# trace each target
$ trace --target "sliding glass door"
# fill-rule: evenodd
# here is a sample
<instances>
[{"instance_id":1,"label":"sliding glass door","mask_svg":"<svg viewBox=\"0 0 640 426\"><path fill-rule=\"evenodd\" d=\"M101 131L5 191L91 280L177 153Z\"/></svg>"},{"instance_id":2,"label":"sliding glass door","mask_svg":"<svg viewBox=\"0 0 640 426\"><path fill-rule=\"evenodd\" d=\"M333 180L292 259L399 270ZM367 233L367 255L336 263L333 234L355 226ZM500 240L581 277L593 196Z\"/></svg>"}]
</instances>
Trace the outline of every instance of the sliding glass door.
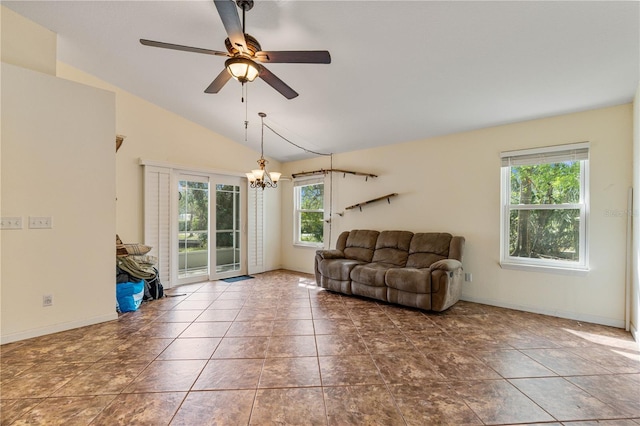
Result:
<instances>
[{"instance_id":1,"label":"sliding glass door","mask_svg":"<svg viewBox=\"0 0 640 426\"><path fill-rule=\"evenodd\" d=\"M244 186L240 178L211 175L204 176L180 174L177 177L178 192L177 209L177 250L177 283L182 284L214 280L246 274L245 247L246 236L243 231L243 225L246 221Z\"/></svg>"}]
</instances>

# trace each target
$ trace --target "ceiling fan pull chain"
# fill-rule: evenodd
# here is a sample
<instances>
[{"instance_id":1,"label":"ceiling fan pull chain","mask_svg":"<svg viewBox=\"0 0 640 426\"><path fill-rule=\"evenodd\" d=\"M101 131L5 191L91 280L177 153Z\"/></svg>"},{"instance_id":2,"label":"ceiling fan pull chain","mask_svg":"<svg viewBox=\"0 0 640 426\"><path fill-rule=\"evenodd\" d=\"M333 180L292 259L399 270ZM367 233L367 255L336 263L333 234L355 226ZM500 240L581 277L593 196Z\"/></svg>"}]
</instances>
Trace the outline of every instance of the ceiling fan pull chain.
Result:
<instances>
[{"instance_id":1,"label":"ceiling fan pull chain","mask_svg":"<svg viewBox=\"0 0 640 426\"><path fill-rule=\"evenodd\" d=\"M249 125L248 116L248 102L246 102L245 105L245 122L244 120L245 128L245 142L249 141L248 140L248 123ZM242 84L243 89L241 90L245 91L244 84Z\"/></svg>"}]
</instances>

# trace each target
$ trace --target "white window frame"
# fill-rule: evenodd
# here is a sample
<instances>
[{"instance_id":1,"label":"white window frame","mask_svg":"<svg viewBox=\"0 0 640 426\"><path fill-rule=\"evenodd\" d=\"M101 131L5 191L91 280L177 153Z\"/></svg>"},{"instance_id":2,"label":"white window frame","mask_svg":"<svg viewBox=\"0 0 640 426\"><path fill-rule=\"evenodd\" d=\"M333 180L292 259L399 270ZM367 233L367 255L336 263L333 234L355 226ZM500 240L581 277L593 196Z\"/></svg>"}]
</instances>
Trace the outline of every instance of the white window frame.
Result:
<instances>
[{"instance_id":1,"label":"white window frame","mask_svg":"<svg viewBox=\"0 0 640 426\"><path fill-rule=\"evenodd\" d=\"M297 246L317 248L323 248L327 239L327 224L326 220L327 202L329 196L328 191L329 187L326 183L323 175L296 179L294 180L293 191L294 204L293 219L294 226L293 233L293 244ZM301 223L301 212L319 212L323 213L323 242L317 243L301 241L300 237ZM324 184L323 201L323 209L313 210L302 210L300 207L300 188L304 186L315 185L318 184Z\"/></svg>"},{"instance_id":2,"label":"white window frame","mask_svg":"<svg viewBox=\"0 0 640 426\"><path fill-rule=\"evenodd\" d=\"M589 270L588 255L589 188L589 142L580 143L506 152L501 153L502 166L501 171L501 224L500 263L502 268L551 272L583 274ZM509 251L510 213L515 210L526 210L524 209L534 210L553 209L576 209L580 211L579 245L578 262L552 259L537 259L511 256ZM568 160L579 160L581 165L580 182L580 195L578 203L557 204L511 205L511 166L531 165L560 162Z\"/></svg>"}]
</instances>

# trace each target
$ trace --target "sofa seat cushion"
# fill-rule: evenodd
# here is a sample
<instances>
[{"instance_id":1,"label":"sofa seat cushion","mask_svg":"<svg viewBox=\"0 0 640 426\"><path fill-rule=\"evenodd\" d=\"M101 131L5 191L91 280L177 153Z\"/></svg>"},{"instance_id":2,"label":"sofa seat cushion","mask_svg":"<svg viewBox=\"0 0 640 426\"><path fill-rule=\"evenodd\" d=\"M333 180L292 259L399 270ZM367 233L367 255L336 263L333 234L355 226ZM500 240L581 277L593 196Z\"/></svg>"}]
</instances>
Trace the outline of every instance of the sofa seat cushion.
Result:
<instances>
[{"instance_id":1,"label":"sofa seat cushion","mask_svg":"<svg viewBox=\"0 0 640 426\"><path fill-rule=\"evenodd\" d=\"M431 270L428 268L419 269L415 268L391 268L386 275L386 284L389 288L393 288L405 292L421 294L431 293Z\"/></svg>"},{"instance_id":2,"label":"sofa seat cushion","mask_svg":"<svg viewBox=\"0 0 640 426\"><path fill-rule=\"evenodd\" d=\"M369 286L380 287L385 287L385 274L389 269L395 266L391 264L381 263L371 263L355 266L351 272L350 277L352 281L365 284Z\"/></svg>"},{"instance_id":3,"label":"sofa seat cushion","mask_svg":"<svg viewBox=\"0 0 640 426\"><path fill-rule=\"evenodd\" d=\"M358 265L364 264L364 262L351 259L324 259L319 262L318 268L321 275L333 280L344 281L349 281L352 269Z\"/></svg>"}]
</instances>

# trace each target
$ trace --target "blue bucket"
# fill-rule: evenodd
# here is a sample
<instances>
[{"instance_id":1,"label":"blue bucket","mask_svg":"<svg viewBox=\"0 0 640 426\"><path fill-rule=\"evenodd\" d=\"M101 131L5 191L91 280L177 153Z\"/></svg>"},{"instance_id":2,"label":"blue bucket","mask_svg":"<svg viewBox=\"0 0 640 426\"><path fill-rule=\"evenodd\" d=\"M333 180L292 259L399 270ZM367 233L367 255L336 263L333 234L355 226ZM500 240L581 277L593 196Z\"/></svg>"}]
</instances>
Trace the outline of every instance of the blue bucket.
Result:
<instances>
[{"instance_id":1,"label":"blue bucket","mask_svg":"<svg viewBox=\"0 0 640 426\"><path fill-rule=\"evenodd\" d=\"M131 312L137 310L142 302L144 294L144 280L137 282L132 282L120 283L116 285L116 289L117 309L121 312Z\"/></svg>"}]
</instances>

